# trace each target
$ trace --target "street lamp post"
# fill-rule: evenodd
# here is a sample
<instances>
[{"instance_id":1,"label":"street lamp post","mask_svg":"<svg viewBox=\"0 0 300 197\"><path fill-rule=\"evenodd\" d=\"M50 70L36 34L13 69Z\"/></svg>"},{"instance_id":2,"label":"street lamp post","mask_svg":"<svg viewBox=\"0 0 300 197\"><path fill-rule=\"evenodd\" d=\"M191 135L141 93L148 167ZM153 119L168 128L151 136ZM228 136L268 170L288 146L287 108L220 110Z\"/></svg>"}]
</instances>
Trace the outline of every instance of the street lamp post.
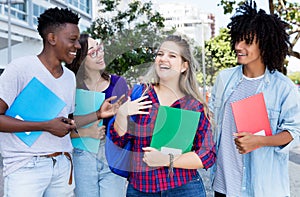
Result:
<instances>
[{"instance_id":1,"label":"street lamp post","mask_svg":"<svg viewBox=\"0 0 300 197\"><path fill-rule=\"evenodd\" d=\"M201 34L202 39L201 39L202 55L202 64L203 80L203 99L206 99L206 76L205 61L205 48L204 33L204 23L202 19L201 30L201 32L202 36Z\"/></svg>"},{"instance_id":2,"label":"street lamp post","mask_svg":"<svg viewBox=\"0 0 300 197\"><path fill-rule=\"evenodd\" d=\"M11 60L12 53L11 46L11 4L17 4L24 3L24 0L6 0L3 2L2 0L0 3L3 4L7 4L8 8L8 50L7 48L8 52L8 58L7 56L8 64Z\"/></svg>"},{"instance_id":3,"label":"street lamp post","mask_svg":"<svg viewBox=\"0 0 300 197\"><path fill-rule=\"evenodd\" d=\"M202 64L203 80L203 98L206 99L206 67L205 62L206 64L205 59L205 40L204 35L205 37L204 28L204 24L210 24L214 23L210 20L205 20L201 19L201 42L202 54L201 59L202 57Z\"/></svg>"},{"instance_id":4,"label":"street lamp post","mask_svg":"<svg viewBox=\"0 0 300 197\"><path fill-rule=\"evenodd\" d=\"M11 0L7 0L8 10L8 63L10 63L11 59Z\"/></svg>"}]
</instances>

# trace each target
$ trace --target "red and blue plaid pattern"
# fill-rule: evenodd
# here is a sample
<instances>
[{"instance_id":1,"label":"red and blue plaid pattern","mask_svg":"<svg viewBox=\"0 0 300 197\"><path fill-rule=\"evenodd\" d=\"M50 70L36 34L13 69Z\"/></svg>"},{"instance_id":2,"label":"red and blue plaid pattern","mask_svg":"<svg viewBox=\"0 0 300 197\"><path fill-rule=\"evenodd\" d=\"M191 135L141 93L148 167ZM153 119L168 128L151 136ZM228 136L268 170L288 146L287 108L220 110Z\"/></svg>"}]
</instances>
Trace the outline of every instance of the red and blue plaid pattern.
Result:
<instances>
[{"instance_id":1,"label":"red and blue plaid pattern","mask_svg":"<svg viewBox=\"0 0 300 197\"><path fill-rule=\"evenodd\" d=\"M110 130L113 142L122 148L127 140L133 140L133 145L132 149L133 153L131 164L131 168L132 172L130 174L129 181L135 189L145 192L151 193L166 190L180 186L190 181L197 175L197 169L188 169L174 168L174 175L172 178L168 177L168 167L162 167L156 168L148 167L143 161L143 152L142 148L150 146L152 135L159 106L159 102L154 89L150 87L146 95L150 96L147 99L152 101L152 107L149 111L149 115L137 115L133 120L129 120L127 133L120 138L112 126ZM185 96L174 103L170 106L172 107L201 112L197 131L194 140L192 150L198 155L202 162L206 170L213 165L215 161L215 147L209 121L205 115L203 105L195 99L189 96Z\"/></svg>"}]
</instances>

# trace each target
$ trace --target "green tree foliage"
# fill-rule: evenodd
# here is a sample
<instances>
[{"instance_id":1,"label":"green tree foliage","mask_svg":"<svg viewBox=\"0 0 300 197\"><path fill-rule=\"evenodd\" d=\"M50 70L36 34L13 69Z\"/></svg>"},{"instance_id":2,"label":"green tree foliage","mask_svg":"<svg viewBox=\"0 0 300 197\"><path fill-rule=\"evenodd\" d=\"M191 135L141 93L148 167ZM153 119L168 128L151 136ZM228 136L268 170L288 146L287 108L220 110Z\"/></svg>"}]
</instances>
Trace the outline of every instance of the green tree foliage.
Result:
<instances>
[{"instance_id":1,"label":"green tree foliage","mask_svg":"<svg viewBox=\"0 0 300 197\"><path fill-rule=\"evenodd\" d=\"M222 69L227 68L232 67L237 65L236 57L233 51L231 50L230 45L230 37L228 33L229 30L227 28L223 28L219 30L219 35L205 42L205 54L206 76L206 84L209 86L213 85L215 78L219 71L224 70ZM201 72L197 75L202 79L202 72Z\"/></svg>"},{"instance_id":2,"label":"green tree foliage","mask_svg":"<svg viewBox=\"0 0 300 197\"><path fill-rule=\"evenodd\" d=\"M126 10L119 8L121 0L100 0L99 2L102 7L98 11L99 16L92 24L88 31L94 38L100 38L103 42L105 46L105 60L108 72L124 76L131 82L135 82L139 75L143 75L148 68L150 63L153 62L155 51L159 44L162 38L165 19L157 12L152 10L152 2L143 3L139 0L130 2Z\"/></svg>"},{"instance_id":3,"label":"green tree foliage","mask_svg":"<svg viewBox=\"0 0 300 197\"><path fill-rule=\"evenodd\" d=\"M300 72L294 72L288 75L288 76L294 83L299 85L300 83Z\"/></svg>"},{"instance_id":4,"label":"green tree foliage","mask_svg":"<svg viewBox=\"0 0 300 197\"><path fill-rule=\"evenodd\" d=\"M289 55L297 58L300 59L300 52L294 50L294 47L298 41L300 37L300 4L295 2L284 0L268 0L269 4L269 11L270 13L279 15L281 18L289 24L289 29L288 27L287 32L290 36L290 42L291 44L289 48ZM224 14L232 14L233 10L234 11L234 6L242 4L245 0L241 1L241 0L238 1L234 0L221 0L218 6L222 6L224 11Z\"/></svg>"}]
</instances>

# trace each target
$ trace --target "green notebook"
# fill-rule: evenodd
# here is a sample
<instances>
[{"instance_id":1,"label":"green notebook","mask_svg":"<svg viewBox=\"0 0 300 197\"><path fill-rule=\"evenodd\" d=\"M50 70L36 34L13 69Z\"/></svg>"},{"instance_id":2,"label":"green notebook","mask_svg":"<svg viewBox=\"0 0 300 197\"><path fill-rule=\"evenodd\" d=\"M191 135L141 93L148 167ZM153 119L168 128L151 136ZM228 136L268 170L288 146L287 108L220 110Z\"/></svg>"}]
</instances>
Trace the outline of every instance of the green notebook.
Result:
<instances>
[{"instance_id":1,"label":"green notebook","mask_svg":"<svg viewBox=\"0 0 300 197\"><path fill-rule=\"evenodd\" d=\"M150 146L159 150L165 153L185 153L191 151L193 144L194 139L198 126L200 116L200 112L196 112L194 111L175 108L164 106L160 106L158 112L156 120L152 138Z\"/></svg>"}]
</instances>

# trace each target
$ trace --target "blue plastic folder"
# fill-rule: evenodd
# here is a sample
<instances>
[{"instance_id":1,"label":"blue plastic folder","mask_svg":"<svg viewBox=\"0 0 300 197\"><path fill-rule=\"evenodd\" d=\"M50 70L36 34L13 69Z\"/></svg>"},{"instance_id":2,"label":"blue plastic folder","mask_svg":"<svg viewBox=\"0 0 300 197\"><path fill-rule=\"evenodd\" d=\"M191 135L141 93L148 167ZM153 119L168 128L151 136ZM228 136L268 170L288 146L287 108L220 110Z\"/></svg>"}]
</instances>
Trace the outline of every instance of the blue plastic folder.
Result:
<instances>
[{"instance_id":1,"label":"blue plastic folder","mask_svg":"<svg viewBox=\"0 0 300 197\"><path fill-rule=\"evenodd\" d=\"M81 137L77 138L72 138L72 143L73 147L78 149L88 151L93 153L97 153L98 152L100 140L94 138L86 137Z\"/></svg>"},{"instance_id":2,"label":"blue plastic folder","mask_svg":"<svg viewBox=\"0 0 300 197\"><path fill-rule=\"evenodd\" d=\"M159 150L167 154L169 153L178 154L185 153L191 151L195 135L199 124L200 112L196 112L194 111L181 109L165 106L160 106L158 112L156 120L152 138L150 146Z\"/></svg>"},{"instance_id":3,"label":"blue plastic folder","mask_svg":"<svg viewBox=\"0 0 300 197\"><path fill-rule=\"evenodd\" d=\"M66 103L57 96L48 88L36 78L34 77L25 87L17 97L11 106L6 112L5 114L12 117L26 121L33 121L38 122L43 121L47 121L57 117L57 116L62 110L65 107ZM15 132L15 135L21 139L27 146L32 146L32 145L42 133L42 131L35 131L33 132Z\"/></svg>"},{"instance_id":4,"label":"blue plastic folder","mask_svg":"<svg viewBox=\"0 0 300 197\"><path fill-rule=\"evenodd\" d=\"M94 112L99 109L105 99L105 93L98 92L80 89L76 89L75 106L75 110L74 115L85 115ZM97 153L99 147L100 141L101 140L87 137L81 137L79 138L72 138L72 143L74 148L76 148L87 151L95 153ZM90 127L90 126L95 123L91 123L89 124L82 127L84 128ZM100 126L104 123L101 120L98 126Z\"/></svg>"}]
</instances>

